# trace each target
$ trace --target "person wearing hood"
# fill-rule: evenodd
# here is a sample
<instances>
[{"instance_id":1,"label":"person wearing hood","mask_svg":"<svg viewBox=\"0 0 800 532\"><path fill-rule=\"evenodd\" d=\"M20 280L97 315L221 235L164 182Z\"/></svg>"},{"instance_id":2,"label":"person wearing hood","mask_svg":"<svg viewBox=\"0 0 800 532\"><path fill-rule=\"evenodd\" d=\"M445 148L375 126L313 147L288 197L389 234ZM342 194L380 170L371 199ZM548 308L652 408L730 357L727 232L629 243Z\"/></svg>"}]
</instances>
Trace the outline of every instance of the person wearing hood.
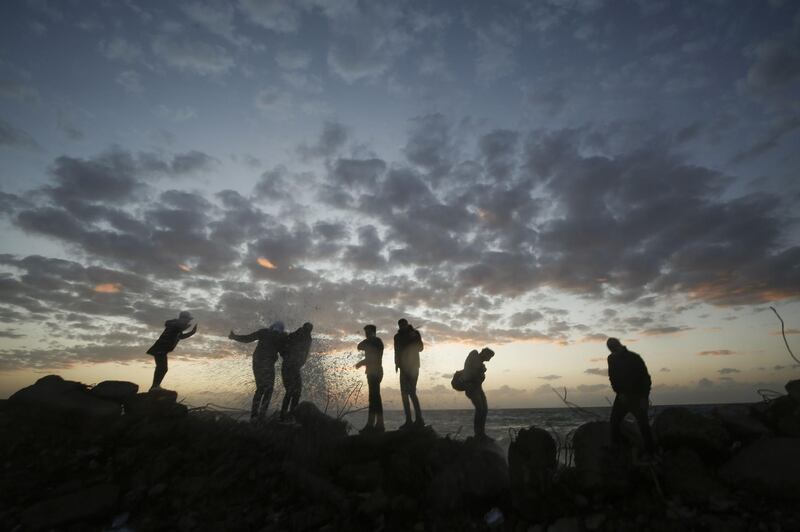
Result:
<instances>
[{"instance_id":1,"label":"person wearing hood","mask_svg":"<svg viewBox=\"0 0 800 532\"><path fill-rule=\"evenodd\" d=\"M607 347L610 352L607 358L609 379L613 390L616 394L610 417L611 440L616 446L622 442L621 424L629 411L635 418L645 445L645 449L648 454L653 455L655 447L648 420L649 396L652 384L651 378L642 357L638 354L628 350L617 338L608 338Z\"/></svg>"},{"instance_id":2,"label":"person wearing hood","mask_svg":"<svg viewBox=\"0 0 800 532\"><path fill-rule=\"evenodd\" d=\"M190 337L196 333L197 327L196 323L190 332L184 332L189 326L194 317L187 311L181 311L177 319L171 319L166 321L164 330L156 341L146 352L154 357L156 366L154 373L153 381L150 390L161 390L161 384L168 370L167 354L175 349L179 341Z\"/></svg>"},{"instance_id":3,"label":"person wearing hood","mask_svg":"<svg viewBox=\"0 0 800 532\"><path fill-rule=\"evenodd\" d=\"M259 341L252 355L252 366L256 384L256 390L253 397L251 409L251 421L265 418L274 389L275 371L275 364L279 354L285 347L287 335L284 331L284 323L277 321L267 328L263 328L246 335L236 335L232 329L228 338L237 342L248 343Z\"/></svg>"},{"instance_id":4,"label":"person wearing hood","mask_svg":"<svg viewBox=\"0 0 800 532\"><path fill-rule=\"evenodd\" d=\"M474 437L482 439L488 439L485 430L485 426L488 413L488 405L486 396L482 387L487 369L485 365L496 353L486 346L480 352L473 350L469 353L465 361L463 370L457 371L453 378L453 389L464 391L475 407L474 424Z\"/></svg>"},{"instance_id":5,"label":"person wearing hood","mask_svg":"<svg viewBox=\"0 0 800 532\"><path fill-rule=\"evenodd\" d=\"M313 323L307 322L304 325L288 335L285 348L281 353L283 360L281 368L281 375L285 391L280 414L280 419L285 420L298 404L302 391L302 376L301 371L309 356L312 340L311 333L313 329Z\"/></svg>"}]
</instances>

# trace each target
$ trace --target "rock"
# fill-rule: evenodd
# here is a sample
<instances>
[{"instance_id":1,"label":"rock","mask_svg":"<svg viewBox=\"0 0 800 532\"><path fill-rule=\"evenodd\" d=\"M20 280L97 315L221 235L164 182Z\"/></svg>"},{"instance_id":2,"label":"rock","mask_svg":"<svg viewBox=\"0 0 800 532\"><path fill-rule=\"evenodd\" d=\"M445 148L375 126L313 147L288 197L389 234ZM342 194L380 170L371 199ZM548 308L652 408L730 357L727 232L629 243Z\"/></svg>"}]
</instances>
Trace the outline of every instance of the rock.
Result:
<instances>
[{"instance_id":1,"label":"rock","mask_svg":"<svg viewBox=\"0 0 800 532\"><path fill-rule=\"evenodd\" d=\"M311 431L322 437L343 437L347 435L347 425L344 421L336 419L323 413L315 404L307 401L303 401L298 404L293 411L293 415L296 421L305 429Z\"/></svg>"},{"instance_id":2,"label":"rock","mask_svg":"<svg viewBox=\"0 0 800 532\"><path fill-rule=\"evenodd\" d=\"M95 519L104 517L112 513L115 507L119 493L118 486L111 484L94 485L88 488L55 498L39 502L29 507L21 513L21 520L25 526L35 530L47 529L76 522Z\"/></svg>"},{"instance_id":3,"label":"rock","mask_svg":"<svg viewBox=\"0 0 800 532\"><path fill-rule=\"evenodd\" d=\"M751 441L771 434L770 430L767 426L754 416L750 405L740 405L727 405L716 407L712 413L715 418L721 421L726 430L736 439L743 441Z\"/></svg>"},{"instance_id":4,"label":"rock","mask_svg":"<svg viewBox=\"0 0 800 532\"><path fill-rule=\"evenodd\" d=\"M628 488L630 466L628 453L623 449L614 447L611 442L610 435L610 423L603 421L596 421L583 424L575 432L572 439L574 462L578 481L583 488L589 491L601 491L618 492L623 491Z\"/></svg>"},{"instance_id":5,"label":"rock","mask_svg":"<svg viewBox=\"0 0 800 532\"><path fill-rule=\"evenodd\" d=\"M580 522L579 518L570 516L571 517L562 517L557 520L547 528L547 532L580 532L581 530Z\"/></svg>"},{"instance_id":6,"label":"rock","mask_svg":"<svg viewBox=\"0 0 800 532\"><path fill-rule=\"evenodd\" d=\"M71 381L66 381L58 375L50 375L40 379L34 384L18 391L9 398L9 403L15 405L38 407L64 415L103 420L121 416L121 410L119 405L92 395L82 383Z\"/></svg>"},{"instance_id":7,"label":"rock","mask_svg":"<svg viewBox=\"0 0 800 532\"><path fill-rule=\"evenodd\" d=\"M780 396L761 405L757 411L760 416L762 421L780 435L795 437L800 436L800 405L790 396Z\"/></svg>"},{"instance_id":8,"label":"rock","mask_svg":"<svg viewBox=\"0 0 800 532\"><path fill-rule=\"evenodd\" d=\"M352 463L346 464L340 468L338 475L339 483L347 487L360 492L370 491L379 487L382 481L382 471L380 463L377 460L364 463Z\"/></svg>"},{"instance_id":9,"label":"rock","mask_svg":"<svg viewBox=\"0 0 800 532\"><path fill-rule=\"evenodd\" d=\"M653 427L655 435L660 445L666 449L676 449L682 447L686 447L698 453L703 460L713 463L720 463L728 457L732 439L719 420L692 412L685 407L670 407L663 410L656 418Z\"/></svg>"},{"instance_id":10,"label":"rock","mask_svg":"<svg viewBox=\"0 0 800 532\"><path fill-rule=\"evenodd\" d=\"M720 469L720 473L723 478L738 487L751 489L765 494L771 497L793 500L800 500L800 460L798 460L798 450L800 450L800 440L793 438L781 437L761 439L745 447Z\"/></svg>"},{"instance_id":11,"label":"rock","mask_svg":"<svg viewBox=\"0 0 800 532\"><path fill-rule=\"evenodd\" d=\"M725 487L719 481L714 478L697 453L687 448L666 451L663 457L663 477L664 487L668 494L680 496L683 501L694 504L708 502L713 498L722 498L727 495Z\"/></svg>"},{"instance_id":12,"label":"rock","mask_svg":"<svg viewBox=\"0 0 800 532\"><path fill-rule=\"evenodd\" d=\"M545 495L550 491L554 473L557 465L557 448L552 436L545 430L535 427L519 430L516 438L509 444L508 455L510 485L513 504L522 514L531 519L536 518L546 505Z\"/></svg>"},{"instance_id":13,"label":"rock","mask_svg":"<svg viewBox=\"0 0 800 532\"><path fill-rule=\"evenodd\" d=\"M133 417L164 418L182 417L186 415L188 411L185 406L177 403L177 392L168 390L161 390L145 393L140 393L133 396L124 402L124 410L126 415Z\"/></svg>"},{"instance_id":14,"label":"rock","mask_svg":"<svg viewBox=\"0 0 800 532\"><path fill-rule=\"evenodd\" d=\"M476 511L480 510L485 511L500 503L507 497L509 489L508 468L503 458L495 452L484 449L473 447L434 476L428 489L429 499L436 508L443 511L467 508Z\"/></svg>"},{"instance_id":15,"label":"rock","mask_svg":"<svg viewBox=\"0 0 800 532\"><path fill-rule=\"evenodd\" d=\"M139 388L137 384L125 381L102 381L90 390L92 394L98 397L123 403L137 394Z\"/></svg>"},{"instance_id":16,"label":"rock","mask_svg":"<svg viewBox=\"0 0 800 532\"><path fill-rule=\"evenodd\" d=\"M792 398L799 406L800 404L800 379L796 379L788 382L785 386L788 396Z\"/></svg>"},{"instance_id":17,"label":"rock","mask_svg":"<svg viewBox=\"0 0 800 532\"><path fill-rule=\"evenodd\" d=\"M602 526L606 519L605 515L601 513L596 513L587 516L584 522L586 530L592 531L595 530L599 530L601 526Z\"/></svg>"}]
</instances>

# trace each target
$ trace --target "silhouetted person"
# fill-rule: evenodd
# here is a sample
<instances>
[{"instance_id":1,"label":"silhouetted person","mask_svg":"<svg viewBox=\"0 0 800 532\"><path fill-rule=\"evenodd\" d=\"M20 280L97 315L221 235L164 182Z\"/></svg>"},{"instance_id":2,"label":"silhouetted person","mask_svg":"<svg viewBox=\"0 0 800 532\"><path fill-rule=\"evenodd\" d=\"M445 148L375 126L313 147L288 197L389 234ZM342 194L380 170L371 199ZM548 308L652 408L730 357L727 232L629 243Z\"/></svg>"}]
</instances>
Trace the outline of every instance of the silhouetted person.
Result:
<instances>
[{"instance_id":1,"label":"silhouetted person","mask_svg":"<svg viewBox=\"0 0 800 532\"><path fill-rule=\"evenodd\" d=\"M150 390L161 390L161 384L168 370L168 364L167 357L168 353L174 350L180 340L188 338L196 333L197 327L196 323L191 331L184 333L193 319L192 315L187 311L181 311L177 319L173 319L165 321L165 328L158 339L146 352L153 356L156 364L152 385Z\"/></svg>"},{"instance_id":2,"label":"silhouetted person","mask_svg":"<svg viewBox=\"0 0 800 532\"><path fill-rule=\"evenodd\" d=\"M285 420L287 415L292 412L298 403L302 392L302 379L301 370L308 358L312 341L311 333L314 325L307 321L304 325L288 335L285 348L282 352L283 362L281 369L281 374L285 390L280 416L280 420Z\"/></svg>"},{"instance_id":3,"label":"silhouetted person","mask_svg":"<svg viewBox=\"0 0 800 532\"><path fill-rule=\"evenodd\" d=\"M236 335L232 330L229 335L229 339L244 343L250 343L257 340L258 342L253 354L252 366L256 384L256 390L252 400L251 415L251 421L265 417L273 392L275 375L275 365L280 351L285 348L286 335L283 323L278 320L268 328L264 328L247 335Z\"/></svg>"},{"instance_id":4,"label":"silhouetted person","mask_svg":"<svg viewBox=\"0 0 800 532\"><path fill-rule=\"evenodd\" d=\"M407 429L414 425L425 426L416 390L420 365L420 352L425 348L420 333L404 319L399 319L398 324L398 331L394 337L394 346L396 371L400 371L400 385L402 401L405 415L405 422L399 429ZM413 404L416 417L413 423L409 401Z\"/></svg>"},{"instance_id":5,"label":"silhouetted person","mask_svg":"<svg viewBox=\"0 0 800 532\"><path fill-rule=\"evenodd\" d=\"M616 396L612 408L610 419L612 442L616 445L622 442L621 425L627 413L632 413L636 420L647 452L651 455L655 449L648 419L649 396L652 382L644 362L640 355L628 350L617 338L609 338L606 343L610 353L607 359L609 379Z\"/></svg>"},{"instance_id":6,"label":"silhouetted person","mask_svg":"<svg viewBox=\"0 0 800 532\"><path fill-rule=\"evenodd\" d=\"M360 432L385 432L382 403L380 392L380 384L383 378L382 360L384 345L381 339L376 336L376 325L366 325L364 329L366 338L358 344L357 349L365 352L365 358L356 364L356 369L365 366L368 384L369 402L368 419L366 425Z\"/></svg>"},{"instance_id":7,"label":"silhouetted person","mask_svg":"<svg viewBox=\"0 0 800 532\"><path fill-rule=\"evenodd\" d=\"M479 352L476 350L471 351L466 358L461 376L462 385L467 396L471 401L475 408L474 423L474 434L476 438L489 439L485 432L485 426L488 413L488 405L487 400L482 384L485 379L486 368L485 363L489 361L495 354L493 350L486 347Z\"/></svg>"}]
</instances>

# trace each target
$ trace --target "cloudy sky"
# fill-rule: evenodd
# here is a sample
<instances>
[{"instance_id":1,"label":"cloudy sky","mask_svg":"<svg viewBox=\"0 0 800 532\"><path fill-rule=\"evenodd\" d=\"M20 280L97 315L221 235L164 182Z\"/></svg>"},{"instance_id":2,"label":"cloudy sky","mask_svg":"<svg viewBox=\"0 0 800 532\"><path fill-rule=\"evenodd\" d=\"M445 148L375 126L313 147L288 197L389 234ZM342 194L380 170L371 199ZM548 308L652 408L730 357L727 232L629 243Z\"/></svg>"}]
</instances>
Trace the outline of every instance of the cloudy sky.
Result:
<instances>
[{"instance_id":1,"label":"cloudy sky","mask_svg":"<svg viewBox=\"0 0 800 532\"><path fill-rule=\"evenodd\" d=\"M28 0L0 4L0 396L51 372L88 382L123 377L147 386L153 361L144 353L167 319L188 308L198 317L200 333L177 349L165 384L191 396L247 392L249 346L230 345L227 331L247 332L278 318L294 329L307 319L316 323L317 347L335 380L355 383L363 376L348 368L362 324L373 322L388 342L398 318L409 317L427 339L421 382L423 406L467 406L467 401L449 391L449 378L471 348L495 347L485 387L494 406L557 406L551 386L568 389L574 402L600 406L611 393L605 373L605 337L617 336L646 359L654 380L655 403L755 401L757 388L777 388L799 372L786 353L771 304L786 318L790 343L800 335L800 235L796 214L800 193L800 8L792 1L561 0L484 2L268 0L145 2ZM396 407L397 378L389 370L383 395Z\"/></svg>"}]
</instances>

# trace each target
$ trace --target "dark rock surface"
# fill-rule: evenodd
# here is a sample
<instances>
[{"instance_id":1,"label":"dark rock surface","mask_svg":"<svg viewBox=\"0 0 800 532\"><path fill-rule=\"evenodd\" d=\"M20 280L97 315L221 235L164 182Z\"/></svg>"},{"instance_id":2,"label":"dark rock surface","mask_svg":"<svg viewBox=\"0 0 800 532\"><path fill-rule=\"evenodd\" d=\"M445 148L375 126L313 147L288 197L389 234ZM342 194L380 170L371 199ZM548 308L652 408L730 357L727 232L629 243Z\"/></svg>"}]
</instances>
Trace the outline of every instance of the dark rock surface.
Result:
<instances>
[{"instance_id":1,"label":"dark rock surface","mask_svg":"<svg viewBox=\"0 0 800 532\"><path fill-rule=\"evenodd\" d=\"M24 405L42 408L75 418L112 419L119 417L121 408L119 404L99 398L89 392L87 387L81 383L72 381L67 381L56 375L51 375L41 378L34 384L18 391L9 398L9 402L16 405Z\"/></svg>"},{"instance_id":2,"label":"dark rock surface","mask_svg":"<svg viewBox=\"0 0 800 532\"><path fill-rule=\"evenodd\" d=\"M800 461L798 457L800 450L800 439L796 438L779 437L759 440L745 447L727 463L721 469L721 476L738 487L764 493L777 498L800 500Z\"/></svg>"},{"instance_id":3,"label":"dark rock surface","mask_svg":"<svg viewBox=\"0 0 800 532\"><path fill-rule=\"evenodd\" d=\"M94 395L100 398L115 401L119 403L123 403L137 394L139 388L137 384L125 381L103 381L94 386L90 391Z\"/></svg>"},{"instance_id":4,"label":"dark rock surface","mask_svg":"<svg viewBox=\"0 0 800 532\"><path fill-rule=\"evenodd\" d=\"M729 456L732 438L719 420L693 412L683 407L671 407L663 410L656 418L653 424L653 428L658 444L667 449L675 449L686 447L696 452L705 460L722 462Z\"/></svg>"}]
</instances>

